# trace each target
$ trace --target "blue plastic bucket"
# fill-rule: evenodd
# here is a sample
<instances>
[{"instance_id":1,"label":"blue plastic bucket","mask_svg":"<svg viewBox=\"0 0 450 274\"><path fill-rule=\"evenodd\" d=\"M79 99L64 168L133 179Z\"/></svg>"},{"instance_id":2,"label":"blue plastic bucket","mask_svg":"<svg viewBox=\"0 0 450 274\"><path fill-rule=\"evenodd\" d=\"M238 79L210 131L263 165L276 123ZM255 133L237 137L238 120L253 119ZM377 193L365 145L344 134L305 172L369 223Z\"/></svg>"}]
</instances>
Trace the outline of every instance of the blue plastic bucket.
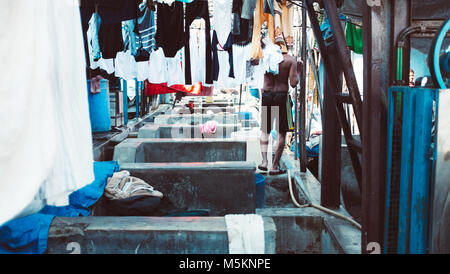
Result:
<instances>
[{"instance_id":1,"label":"blue plastic bucket","mask_svg":"<svg viewBox=\"0 0 450 274\"><path fill-rule=\"evenodd\" d=\"M91 128L93 132L103 132L111 130L110 106L109 95L109 85L108 80L101 80L100 84L101 88L100 93L92 94L90 91L90 80L87 81L88 90L89 114L90 114Z\"/></svg>"},{"instance_id":2,"label":"blue plastic bucket","mask_svg":"<svg viewBox=\"0 0 450 274\"><path fill-rule=\"evenodd\" d=\"M266 178L262 175L257 173L255 175L255 181L256 189L255 187L256 197L256 208L264 208L265 206L265 182Z\"/></svg>"}]
</instances>

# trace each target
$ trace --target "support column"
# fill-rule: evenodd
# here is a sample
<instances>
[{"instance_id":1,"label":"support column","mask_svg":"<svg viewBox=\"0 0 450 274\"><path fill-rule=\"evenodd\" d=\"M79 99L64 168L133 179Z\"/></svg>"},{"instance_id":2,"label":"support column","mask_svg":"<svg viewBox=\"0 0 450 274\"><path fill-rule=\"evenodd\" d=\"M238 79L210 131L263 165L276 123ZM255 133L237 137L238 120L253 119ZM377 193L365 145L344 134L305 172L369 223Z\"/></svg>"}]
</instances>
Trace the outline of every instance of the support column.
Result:
<instances>
[{"instance_id":1,"label":"support column","mask_svg":"<svg viewBox=\"0 0 450 274\"><path fill-rule=\"evenodd\" d=\"M306 172L307 168L306 142L306 111L305 113L306 105L306 76L307 54L307 47L306 45L307 41L306 37L307 33L306 31L307 27L307 23L306 10L302 8L302 39L301 50L302 70L300 82L300 94L299 98L300 104L299 103L300 110L299 114L300 114L299 120L300 124L299 131L300 136L299 140L300 146L299 153L300 151L300 168L301 172Z\"/></svg>"},{"instance_id":2,"label":"support column","mask_svg":"<svg viewBox=\"0 0 450 274\"><path fill-rule=\"evenodd\" d=\"M322 149L322 175L320 179L321 183L321 205L330 208L339 208L340 204L341 169L341 148L342 140L340 123L336 112L335 97L336 92L342 92L342 71L338 63L334 44L327 46L328 59L330 63L334 64L332 72L326 72L326 67L325 70L323 107L322 122L323 120ZM330 84L331 79L326 76L334 73L337 82L336 86L338 90L333 89L334 85Z\"/></svg>"},{"instance_id":3,"label":"support column","mask_svg":"<svg viewBox=\"0 0 450 274\"><path fill-rule=\"evenodd\" d=\"M363 253L368 253L368 243L374 242L380 245L383 251L383 239L384 217L385 200L387 129L387 94L390 76L391 34L391 14L393 1L387 0L365 0L363 4L363 39L364 77L363 100L363 127L364 137L362 141L363 160L362 173L362 238L361 245Z\"/></svg>"}]
</instances>

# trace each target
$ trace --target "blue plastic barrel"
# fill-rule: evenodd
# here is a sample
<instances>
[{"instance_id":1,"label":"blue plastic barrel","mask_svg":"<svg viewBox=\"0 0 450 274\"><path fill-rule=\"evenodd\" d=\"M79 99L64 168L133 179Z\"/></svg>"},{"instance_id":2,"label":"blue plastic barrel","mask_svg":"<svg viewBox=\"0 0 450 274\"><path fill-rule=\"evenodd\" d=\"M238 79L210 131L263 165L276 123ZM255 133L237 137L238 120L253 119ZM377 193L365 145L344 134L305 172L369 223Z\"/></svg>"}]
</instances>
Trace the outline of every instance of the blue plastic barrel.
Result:
<instances>
[{"instance_id":1,"label":"blue plastic barrel","mask_svg":"<svg viewBox=\"0 0 450 274\"><path fill-rule=\"evenodd\" d=\"M266 178L262 175L257 173L255 174L256 194L256 208L264 208L265 206L265 182Z\"/></svg>"},{"instance_id":2,"label":"blue plastic barrel","mask_svg":"<svg viewBox=\"0 0 450 274\"><path fill-rule=\"evenodd\" d=\"M111 130L110 110L109 85L108 80L103 79L100 83L101 91L98 93L92 94L90 91L90 80L87 81L88 89L89 115L90 113L91 128L93 132L103 132Z\"/></svg>"}]
</instances>

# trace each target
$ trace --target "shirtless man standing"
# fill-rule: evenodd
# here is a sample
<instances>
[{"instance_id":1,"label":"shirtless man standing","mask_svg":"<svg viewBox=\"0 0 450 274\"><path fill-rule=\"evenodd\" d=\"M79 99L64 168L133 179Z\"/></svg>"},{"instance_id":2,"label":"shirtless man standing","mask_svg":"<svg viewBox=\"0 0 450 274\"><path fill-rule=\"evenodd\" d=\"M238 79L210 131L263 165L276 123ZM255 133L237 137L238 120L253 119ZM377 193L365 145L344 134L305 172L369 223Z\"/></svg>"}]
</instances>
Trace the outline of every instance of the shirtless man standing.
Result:
<instances>
[{"instance_id":1,"label":"shirtless man standing","mask_svg":"<svg viewBox=\"0 0 450 274\"><path fill-rule=\"evenodd\" d=\"M264 83L262 92L261 131L260 143L262 156L262 163L257 167L263 171L267 171L268 161L267 155L270 132L271 132L274 119L276 120L277 142L277 146L271 169L270 168L269 175L275 175L284 173L285 171L280 168L280 161L285 145L286 132L288 131L287 110L286 105L289 88L289 83L292 88L296 87L299 81L299 73L301 70L301 61L298 62L286 52L283 52L283 60L279 65L279 71L278 76L268 72L264 76Z\"/></svg>"}]
</instances>

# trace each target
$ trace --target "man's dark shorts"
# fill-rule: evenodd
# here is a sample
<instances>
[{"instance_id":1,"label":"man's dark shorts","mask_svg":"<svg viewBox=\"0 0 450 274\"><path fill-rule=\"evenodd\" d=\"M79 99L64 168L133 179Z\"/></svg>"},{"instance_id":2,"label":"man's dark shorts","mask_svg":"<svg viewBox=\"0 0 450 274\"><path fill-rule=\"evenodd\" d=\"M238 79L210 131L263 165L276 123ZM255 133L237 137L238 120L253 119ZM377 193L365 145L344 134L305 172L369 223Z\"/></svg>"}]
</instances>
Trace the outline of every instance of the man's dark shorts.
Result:
<instances>
[{"instance_id":1,"label":"man's dark shorts","mask_svg":"<svg viewBox=\"0 0 450 274\"><path fill-rule=\"evenodd\" d=\"M285 133L288 131L287 110L286 105L288 93L286 92L270 92L264 91L262 94L261 124L261 130L269 134L271 132L274 119L276 121L275 128L276 132Z\"/></svg>"}]
</instances>

